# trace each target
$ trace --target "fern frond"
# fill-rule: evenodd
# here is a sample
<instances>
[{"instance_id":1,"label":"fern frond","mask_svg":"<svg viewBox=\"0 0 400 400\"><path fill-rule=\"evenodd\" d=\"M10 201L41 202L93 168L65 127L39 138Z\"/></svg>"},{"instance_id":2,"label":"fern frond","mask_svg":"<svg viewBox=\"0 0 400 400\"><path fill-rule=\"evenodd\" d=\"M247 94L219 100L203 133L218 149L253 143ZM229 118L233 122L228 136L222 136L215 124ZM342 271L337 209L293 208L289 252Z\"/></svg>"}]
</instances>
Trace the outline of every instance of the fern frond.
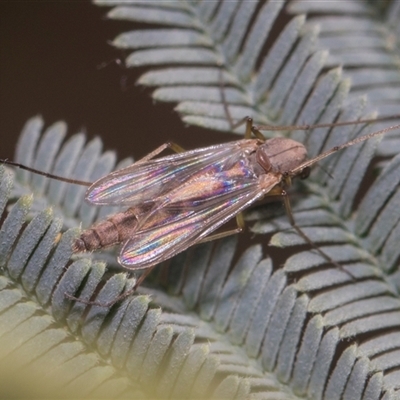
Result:
<instances>
[{"instance_id":1,"label":"fern frond","mask_svg":"<svg viewBox=\"0 0 400 400\"><path fill-rule=\"evenodd\" d=\"M153 92L153 99L178 103L177 110L187 123L220 130L231 130L221 103L220 86L221 80L226 88L226 100L236 121L249 114L259 123L283 125L295 123L315 123L330 99L326 91L326 98L320 99L321 109L311 115L304 112L307 104L304 100L310 97L319 79L322 68L339 66L343 68L343 77L353 82L347 105L361 95L367 94L369 101L365 112L378 111L380 116L399 115L398 86L400 79L400 73L397 61L399 50L392 32L396 29L398 8L395 1L383 12L367 2L350 1L344 6L321 2L317 4L304 0L289 2L287 9L290 13L308 13L312 18L306 24L303 15L294 18L285 26L278 25L277 21L285 1L255 2L173 2L167 7L160 3L119 5L112 0L94 2L100 5L117 6L108 13L108 18L138 21L145 15L144 21L172 28L138 30L121 34L112 42L116 47L135 51L125 59L127 67L146 66L154 68L139 78L138 84L160 87ZM388 133L379 148L379 154L393 156L400 148L397 134ZM280 32L265 57L263 49L273 27ZM375 129L386 127L385 123L380 123Z\"/></svg>"},{"instance_id":2,"label":"fern frond","mask_svg":"<svg viewBox=\"0 0 400 400\"><path fill-rule=\"evenodd\" d=\"M327 262L311 252L301 252L289 258L283 268L273 272L271 259L264 259L260 245L250 247L233 263L237 239L233 237L214 243L200 245L170 260L167 276L161 269L159 279L168 286L169 296L158 286L140 288L139 293L111 309L72 301L66 297L66 293L106 304L135 283L119 273L105 279L105 264L84 258L71 262L71 242L78 233L76 229L68 231L57 241L62 223L49 209L39 213L28 224L29 208L36 202L31 195L24 195L11 209L1 228L1 261L5 266L0 295L0 305L10 316L16 313L21 318L17 324L3 320L8 333L7 346L15 349L12 338L27 344L34 333L37 342L47 341L38 362L29 357L33 366L43 368L51 357L58 366L51 388L57 391L66 378L62 364L74 369L66 375L71 387L81 388L85 381L83 377L97 376L93 385L85 386L82 394L98 394L99 386L106 385L112 395L134 391L142 396L173 397L212 397L245 398L249 396L264 398L276 393L287 398L294 398L298 395L312 397L317 393L326 397L368 388L383 371L394 365L387 353L395 353L399 334L395 333L400 305L397 292L384 281L376 278L378 271L370 262L376 262L370 253L363 251L356 236L352 236L346 227L304 228L309 236L317 242L333 241L341 245L323 247L324 251L337 260L352 264L346 268L358 279L353 282L343 272L333 268L319 268ZM321 210L316 218L315 207L322 199L314 194L297 205L305 211L295 213L301 226L306 221L328 225L338 222L333 213ZM3 169L0 203L4 209L12 192L9 173ZM299 237L282 232L273 237L272 244L291 245L299 243ZM36 181L23 176L16 187L18 192L34 190ZM382 174L383 182L396 174L397 159ZM75 338L73 343L62 327L59 333L53 326L56 321L68 328ZM73 353L69 362L62 361L66 347ZM32 319L34 310L41 310L45 317ZM288 223L275 218L279 231ZM21 337L18 328L23 325L29 334ZM28 126L40 126L38 118L29 121ZM265 222L259 221L254 229L266 228ZM358 344L353 339L359 337L368 337ZM123 390L112 383L121 381ZM381 382L380 393L388 390ZM349 343L342 352L343 339ZM295 283L289 283L292 276L298 277ZM380 356L384 344L386 357ZM49 192L39 194L45 199ZM39 140L35 147L42 148Z\"/></svg>"},{"instance_id":3,"label":"fern frond","mask_svg":"<svg viewBox=\"0 0 400 400\"><path fill-rule=\"evenodd\" d=\"M305 0L293 0L288 7L288 11L293 14L309 14L307 26L319 26L320 32L317 48L329 50L326 66L331 67L342 66L344 77L350 79L352 84L348 102L361 95L368 96L367 111L378 111L380 116L388 116L397 115L400 122L400 99L398 95L400 82L400 70L398 62L399 52L398 39L395 32L399 32L400 9L397 1L392 1L384 10L378 10L378 5L369 2L349 1L344 4L332 2L312 2ZM397 134L389 134L385 138L379 148L379 155L392 156L400 152L400 142ZM381 122L375 129L380 129L389 125Z\"/></svg>"},{"instance_id":4,"label":"fern frond","mask_svg":"<svg viewBox=\"0 0 400 400\"><path fill-rule=\"evenodd\" d=\"M283 30L266 58L261 53L272 28L276 26L276 19L284 5L284 1L273 1L262 4L255 2L224 2L218 3L205 1L196 3L184 2L174 2L167 8L160 3L133 4L117 6L108 13L109 18L137 21L145 12L147 21L164 26L160 29L151 29L129 32L120 35L112 42L116 47L136 50L125 59L128 67L141 66L158 67L140 76L138 83L159 88L152 93L155 100L178 102L177 110L181 113L185 122L222 130L230 130L221 98L221 75L225 90L225 96L234 119L238 120L249 114L259 123L289 124L295 121L301 109L302 99L309 95L323 66L325 53L314 51L317 29L303 30L304 17L294 18ZM116 5L114 1L98 1L99 5ZM169 64L169 68L159 68ZM166 24L172 29L165 29ZM254 69L259 64L259 71Z\"/></svg>"},{"instance_id":5,"label":"fern frond","mask_svg":"<svg viewBox=\"0 0 400 400\"><path fill-rule=\"evenodd\" d=\"M123 274L106 275L106 264L84 258L71 260L71 242L78 231L73 228L57 239L62 227L77 227L82 219L84 227L110 212L83 205L83 189L18 172L13 191L8 171L0 180L0 210L8 210L0 229L0 260L4 268L0 277L1 338L6 338L1 360L7 363L12 352L34 368L42 365L55 390L66 386L72 398L77 387L84 396L184 398L342 398L357 399L399 395L398 362L400 307L398 261L399 219L396 211L399 169L398 156L386 166L364 196L359 187L379 142L374 140L348 149L326 160L336 179L330 180L320 171L304 186L311 194L294 203L294 218L311 239L356 278L332 267L319 254L305 250L299 237L290 232L287 218L268 215L269 206L248 212L247 220L256 220L253 231L272 234L271 245L285 248L283 269L264 256L260 245L250 246L235 258L237 237L200 245L176 257L136 294L111 309L72 301L65 297L65 292L106 304L135 283ZM351 105L345 103L351 85L342 79L341 67L324 72L324 60L330 57L318 43L318 28L305 26L305 16L298 16L282 27L267 56L261 52L284 2L208 2L120 2L103 0L96 3L117 5L108 17L134 20L163 26L121 35L114 42L119 46L136 50L126 61L152 67L140 80L142 84L157 87L153 98L177 102L185 121L224 130L229 129L220 89L222 71L225 97L234 120L250 114L260 123L308 123L358 119L365 113L366 101L352 98ZM81 134L62 144L66 126L62 123L54 124L41 140L43 122L37 117L27 124L16 161L58 174L91 181L115 168L115 155L101 153L101 143L97 138L86 145ZM306 142L310 156L364 133L366 128L338 127L334 129L317 129L306 136L302 133L292 133L293 138ZM346 2L349 12L372 18L363 5ZM383 146L380 152L393 155L394 150ZM53 211L45 208L54 203Z\"/></svg>"},{"instance_id":6,"label":"fern frond","mask_svg":"<svg viewBox=\"0 0 400 400\"><path fill-rule=\"evenodd\" d=\"M65 293L77 296L84 300L95 299L98 303L107 304L133 285L135 280L127 280L125 274L115 274L106 280L104 263L93 262L87 257L71 262L71 242L79 233L77 229L66 231L60 240L57 239L63 222L48 208L29 221L30 209L35 202L33 195L23 195L12 207L2 223L0 234L2 239L0 253L4 268L0 293L0 308L5 311L1 325L9 334L0 345L9 350L33 340L32 347L42 345L25 360L37 371L46 370L50 358L56 369L52 375L52 384L40 395L48 395L59 390L67 382L72 382L64 393L71 396L98 394L99 385L109 385L110 394L115 395L121 391L112 385L109 380L123 380L123 392L139 391L141 398L147 393L152 397L193 396L200 398L218 398L222 394L243 398L249 394L251 386L244 377L250 375L258 378L264 374L246 354L238 355L230 341L213 326L200 318L200 314L207 315L211 318L216 310L224 319L229 313L223 302L216 306L214 294L218 293L226 280L234 252L236 238L223 241L212 253L213 244L204 245L200 250L212 256L211 260L202 256L197 260L202 263L197 271L204 272L199 280L188 277L188 282L198 285L203 279L214 285L214 290L196 290L199 296L195 303L202 303L200 313L191 313L182 298L171 299L158 289L140 288L141 294L126 299L116 307L88 306L84 303L71 301ZM238 278L245 284L243 271L249 279L249 262L255 267L260 260L261 252L250 248L247 255L237 265L237 272L232 275L224 293L228 300L237 289ZM0 200L4 211L12 193L10 172L2 168ZM34 189L37 182L24 175L17 186L17 191ZM84 377L97 377L90 385L85 384ZM39 118L29 121L28 126L39 126ZM218 272L217 265L226 265L225 274ZM32 318L32 314L38 310L43 314L42 318ZM77 339L79 352L75 352L71 347ZM66 362L64 352L68 348L71 359ZM169 267L173 270L180 260L176 259ZM205 278L210 263L212 274ZM63 324L63 328L53 328L56 323ZM23 349L18 351L23 358L26 353ZM39 195L47 197L46 190ZM26 132L21 139L26 142ZM275 390L280 387L275 380ZM272 374L267 381L274 381ZM10 318L18 318L14 324ZM40 141L35 147L42 148ZM123 378L128 372L130 379ZM44 135L45 142L51 139ZM240 371L243 377L236 376Z\"/></svg>"}]
</instances>

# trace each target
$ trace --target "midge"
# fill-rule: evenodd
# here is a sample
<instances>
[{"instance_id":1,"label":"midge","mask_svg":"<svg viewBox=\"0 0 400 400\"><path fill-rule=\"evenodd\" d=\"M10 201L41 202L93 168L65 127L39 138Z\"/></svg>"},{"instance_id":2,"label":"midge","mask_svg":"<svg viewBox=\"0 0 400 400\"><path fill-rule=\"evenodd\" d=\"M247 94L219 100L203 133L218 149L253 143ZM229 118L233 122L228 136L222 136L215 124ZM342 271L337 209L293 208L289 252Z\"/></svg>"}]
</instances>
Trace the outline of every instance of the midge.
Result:
<instances>
[{"instance_id":1,"label":"midge","mask_svg":"<svg viewBox=\"0 0 400 400\"><path fill-rule=\"evenodd\" d=\"M294 177L304 178L308 176L309 168L323 159L341 150L400 127L396 125L356 138L308 160L305 145L291 139L279 137L266 140L259 130L264 129L270 130L274 127L254 127L251 119L247 117L245 139L184 152L177 144L168 143L161 146L142 159L128 167L111 173L92 184L59 177L8 161L2 162L65 181L89 186L85 197L86 201L94 205L115 205L129 207L126 211L116 214L84 231L72 246L75 252L91 251L119 244L123 244L117 261L128 270L146 269L136 284L137 287L156 264L168 259L195 244L240 232L244 226L240 213L261 198L268 196L282 196L291 224L296 231L327 260L337 265L310 240L296 224L291 213L289 199L285 191ZM343 123L290 127L280 127L275 129L305 129L373 122L377 119ZM238 227L230 232L212 233L233 217L237 217ZM174 150L177 154L156 158L166 147Z\"/></svg>"}]
</instances>

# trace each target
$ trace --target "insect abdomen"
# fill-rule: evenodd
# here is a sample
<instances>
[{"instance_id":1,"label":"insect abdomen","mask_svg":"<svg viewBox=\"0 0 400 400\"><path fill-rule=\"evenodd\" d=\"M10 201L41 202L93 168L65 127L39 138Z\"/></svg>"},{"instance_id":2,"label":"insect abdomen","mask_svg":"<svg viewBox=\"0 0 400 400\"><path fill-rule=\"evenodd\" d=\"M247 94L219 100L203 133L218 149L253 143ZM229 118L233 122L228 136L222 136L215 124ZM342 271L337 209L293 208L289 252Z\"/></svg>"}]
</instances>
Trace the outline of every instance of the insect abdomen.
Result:
<instances>
[{"instance_id":1,"label":"insect abdomen","mask_svg":"<svg viewBox=\"0 0 400 400\"><path fill-rule=\"evenodd\" d=\"M130 208L124 212L118 213L88 229L84 230L79 238L77 238L73 244L73 251L75 252L94 251L106 247L115 245L125 241L131 237L138 221L136 214L132 208Z\"/></svg>"}]
</instances>

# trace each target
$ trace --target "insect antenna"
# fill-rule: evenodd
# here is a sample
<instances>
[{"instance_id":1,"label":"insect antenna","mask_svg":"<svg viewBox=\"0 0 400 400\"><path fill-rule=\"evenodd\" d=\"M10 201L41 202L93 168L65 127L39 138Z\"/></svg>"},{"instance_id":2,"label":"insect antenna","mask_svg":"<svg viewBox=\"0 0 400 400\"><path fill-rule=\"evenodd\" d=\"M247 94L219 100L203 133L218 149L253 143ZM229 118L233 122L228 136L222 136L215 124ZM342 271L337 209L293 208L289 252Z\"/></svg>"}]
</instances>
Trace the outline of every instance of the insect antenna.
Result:
<instances>
[{"instance_id":1,"label":"insect antenna","mask_svg":"<svg viewBox=\"0 0 400 400\"><path fill-rule=\"evenodd\" d=\"M249 139L252 134L261 140L265 139L261 131L296 131L301 130L305 131L318 128L329 128L362 124L366 124L384 121L400 119L400 115L378 118L360 119L355 121L330 123L279 126L269 125L254 125L251 117L246 117L234 123L227 103L224 89L222 68L219 69L219 84L221 100L227 120L232 131L241 125L246 123L245 139ZM285 173L284 181L290 183L291 178L302 174L309 167L316 164L323 159L345 148L362 142L390 131L400 128L400 125L395 125L376 132L359 137L339 146L336 146L314 158L303 163L294 169ZM345 273L353 280L357 278L348 271L340 264L334 260L317 246L303 231L296 223L291 208L289 196L283 189L281 193L289 220L292 227L303 240L314 249L325 259L331 264ZM325 171L331 178L332 176L329 172Z\"/></svg>"},{"instance_id":2,"label":"insect antenna","mask_svg":"<svg viewBox=\"0 0 400 400\"><path fill-rule=\"evenodd\" d=\"M299 175L306 169L317 163L323 159L341 150L378 136L392 130L400 129L400 124L399 124L368 134L359 137L338 146L336 146L325 152L303 163L297 167L285 173L286 179L290 181L292 177ZM289 198L285 191L282 191L283 199L289 220L290 223L293 229L313 248L330 263L348 275L353 280L357 279L353 274L345 269L342 265L338 263L316 245L303 231L296 223L292 213Z\"/></svg>"},{"instance_id":3,"label":"insect antenna","mask_svg":"<svg viewBox=\"0 0 400 400\"><path fill-rule=\"evenodd\" d=\"M334 147L309 160L306 161L297 167L293 169L287 173L288 176L293 177L299 174L303 170L308 167L310 167L325 158L341 150L352 146L370 139L377 136L382 135L389 131L400 129L400 124L391 126L375 132L358 137L343 144Z\"/></svg>"},{"instance_id":4,"label":"insect antenna","mask_svg":"<svg viewBox=\"0 0 400 400\"><path fill-rule=\"evenodd\" d=\"M386 121L392 120L396 120L400 118L400 115L393 115L393 116L377 118L363 119L352 121L329 123L314 124L296 125L279 126L269 125L258 125L253 128L261 131L265 130L272 131L290 131L307 130L321 128L327 128L344 126L348 126L360 124L367 124Z\"/></svg>"},{"instance_id":5,"label":"insect antenna","mask_svg":"<svg viewBox=\"0 0 400 400\"><path fill-rule=\"evenodd\" d=\"M393 120L397 120L400 118L400 114L398 114L377 118L359 119L354 121L348 121L329 123L294 125L271 125L267 124L261 125L253 125L253 121L251 117L247 116L234 123L225 94L225 87L223 79L223 71L221 67L219 70L219 85L221 101L223 106L225 115L232 131L244 124L247 124L246 129L245 138L250 138L252 132L257 138L263 138L261 131L305 131L320 128L329 128L362 124L368 124ZM249 121L251 122L249 127ZM391 130L397 128L392 128ZM376 134L381 134L386 132Z\"/></svg>"}]
</instances>

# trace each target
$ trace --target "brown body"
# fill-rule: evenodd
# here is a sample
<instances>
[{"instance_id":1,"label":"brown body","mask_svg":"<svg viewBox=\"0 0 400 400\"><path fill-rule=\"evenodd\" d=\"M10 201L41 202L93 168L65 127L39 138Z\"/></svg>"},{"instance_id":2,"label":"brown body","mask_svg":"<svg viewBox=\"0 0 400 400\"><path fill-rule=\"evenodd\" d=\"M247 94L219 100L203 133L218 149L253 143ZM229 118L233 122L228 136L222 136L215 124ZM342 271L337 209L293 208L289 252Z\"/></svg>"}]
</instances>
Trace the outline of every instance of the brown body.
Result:
<instances>
[{"instance_id":1,"label":"brown body","mask_svg":"<svg viewBox=\"0 0 400 400\"><path fill-rule=\"evenodd\" d=\"M84 230L80 236L80 237L75 240L72 247L74 252L86 252L95 251L104 248L120 244L130 239L138 224L139 219L149 210L148 207L131 207L124 211L112 215L105 220L101 221L89 228Z\"/></svg>"},{"instance_id":2,"label":"brown body","mask_svg":"<svg viewBox=\"0 0 400 400\"><path fill-rule=\"evenodd\" d=\"M118 213L84 231L72 246L75 252L90 251L131 241L130 248L134 248L136 261L130 265L131 251L127 261L123 260L124 250L119 260L121 264L133 268L146 268L168 258L193 244L203 240L230 218L234 217L245 208L258 199L270 193L277 194L286 183L290 183L285 174L302 164L307 158L306 149L302 144L288 138L274 138L269 140L249 139L182 153L176 155L134 164L125 170L120 170L97 181L88 189L87 200L96 204L107 203L109 195L117 198L120 192L122 202L133 193L129 201L135 204L124 212ZM121 179L131 176L143 181L142 187L135 180L129 184L121 183ZM221 155L221 159L208 160L209 155L215 153ZM140 254L149 246L147 252L150 256L144 261ZM170 243L175 243L179 251L171 249ZM141 173L141 170L148 171L149 177ZM165 171L163 165L173 166ZM162 179L170 173L171 179ZM144 197L141 192L153 194ZM187 235L192 235L191 239L187 239ZM184 164L178 164L184 159Z\"/></svg>"},{"instance_id":3,"label":"brown body","mask_svg":"<svg viewBox=\"0 0 400 400\"><path fill-rule=\"evenodd\" d=\"M247 119L245 139L230 143L184 152L175 144L164 144L135 164L105 176L93 184L61 177L6 160L0 160L7 164L63 181L90 187L86 195L86 200L93 205L118 205L128 207L126 211L116 214L84 231L73 245L74 252L91 251L118 244L123 243L119 263L129 269L148 268L184 250L193 244L212 239L222 234L210 235L220 226L259 199L268 195L282 195L290 221L295 230L312 246L312 241L296 226L290 211L290 203L283 188L296 176L305 177L307 169L325 158L341 150L400 127L395 125L367 135L361 136L329 150L307 161L305 148L301 143L285 138L263 139L260 129L271 129L271 127L253 127L251 119ZM340 122L335 124L323 124L300 127L284 127L289 130L351 125L355 122ZM180 154L154 159L162 150L171 148ZM325 253L316 248L328 261L333 262ZM368 123L374 120L360 120L355 123ZM253 133L258 139L249 139Z\"/></svg>"},{"instance_id":4,"label":"brown body","mask_svg":"<svg viewBox=\"0 0 400 400\"><path fill-rule=\"evenodd\" d=\"M216 237L211 233L265 195L282 195L292 226L311 245L309 238L296 226L290 211L290 203L284 190L294 176L306 177L310 167L331 154L400 127L394 126L370 134L358 137L308 160L305 147L300 143L288 138L261 139L262 135L248 119L245 140L198 149L169 156L152 159L170 145L161 146L144 159L124 169L112 173L98 180L87 190L86 201L96 205L120 205L129 207L126 212L119 213L83 232L73 245L74 251L90 251L122 243L122 247L118 262L130 270L149 268L177 254L192 245ZM253 133L258 139L247 138ZM318 250L326 258L331 261L324 253Z\"/></svg>"},{"instance_id":5,"label":"brown body","mask_svg":"<svg viewBox=\"0 0 400 400\"><path fill-rule=\"evenodd\" d=\"M103 248L119 244L129 239L138 221L134 208L129 208L128 210L115 214L93 226L83 231L81 235L73 244L73 252L79 252L94 251Z\"/></svg>"}]
</instances>

